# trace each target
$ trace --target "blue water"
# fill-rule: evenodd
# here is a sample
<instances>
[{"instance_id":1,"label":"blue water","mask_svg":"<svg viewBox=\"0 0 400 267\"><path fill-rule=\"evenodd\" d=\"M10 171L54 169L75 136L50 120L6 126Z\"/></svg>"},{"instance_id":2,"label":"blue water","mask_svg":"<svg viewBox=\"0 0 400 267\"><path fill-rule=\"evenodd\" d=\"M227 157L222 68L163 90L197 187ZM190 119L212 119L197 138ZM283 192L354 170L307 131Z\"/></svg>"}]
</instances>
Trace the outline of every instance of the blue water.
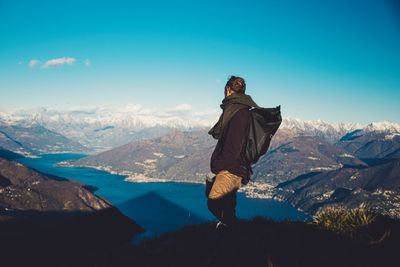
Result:
<instances>
[{"instance_id":1,"label":"blue water","mask_svg":"<svg viewBox=\"0 0 400 267\"><path fill-rule=\"evenodd\" d=\"M124 181L125 176L113 175L106 172L87 168L77 168L55 167L54 163L70 159L77 159L87 156L82 154L46 154L38 158L23 158L16 161L43 172L66 178L77 180L86 184L100 188L94 194L104 197L110 201L126 215L134 220L147 230L144 236L150 236L182 227L186 223L197 223L215 219L206 207L206 198L204 194L205 186L201 184L177 183L170 182L166 183L134 183ZM278 220L288 219L293 220L306 220L308 216L298 211L289 205L275 200L246 198L243 193L238 193L237 203L237 215L241 218L249 219L255 216L262 216Z\"/></svg>"}]
</instances>

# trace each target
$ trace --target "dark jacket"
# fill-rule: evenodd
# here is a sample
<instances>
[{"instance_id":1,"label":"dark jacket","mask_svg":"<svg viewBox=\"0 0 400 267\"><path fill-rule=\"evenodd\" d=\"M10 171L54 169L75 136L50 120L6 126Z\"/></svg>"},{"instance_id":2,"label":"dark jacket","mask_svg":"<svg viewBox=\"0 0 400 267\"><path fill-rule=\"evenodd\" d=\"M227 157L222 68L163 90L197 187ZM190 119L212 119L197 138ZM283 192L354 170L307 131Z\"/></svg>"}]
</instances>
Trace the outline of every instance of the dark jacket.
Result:
<instances>
[{"instance_id":1,"label":"dark jacket","mask_svg":"<svg viewBox=\"0 0 400 267\"><path fill-rule=\"evenodd\" d=\"M226 170L235 175L242 177L242 183L247 184L250 178L252 172L251 167L244 155L244 148L249 130L250 120L250 113L249 108L242 108L232 117L223 131L222 136L218 141L211 158L211 171L215 174L223 170Z\"/></svg>"}]
</instances>

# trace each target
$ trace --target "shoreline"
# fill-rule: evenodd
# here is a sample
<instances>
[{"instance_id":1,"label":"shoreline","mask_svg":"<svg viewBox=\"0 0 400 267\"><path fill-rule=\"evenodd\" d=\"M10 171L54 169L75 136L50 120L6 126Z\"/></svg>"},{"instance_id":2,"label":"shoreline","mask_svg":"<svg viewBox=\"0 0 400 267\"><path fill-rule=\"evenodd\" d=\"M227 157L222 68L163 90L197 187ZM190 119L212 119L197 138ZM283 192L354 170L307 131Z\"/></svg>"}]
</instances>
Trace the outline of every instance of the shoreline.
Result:
<instances>
[{"instance_id":1,"label":"shoreline","mask_svg":"<svg viewBox=\"0 0 400 267\"><path fill-rule=\"evenodd\" d=\"M55 167L82 168L94 169L97 170L104 171L110 174L115 175L125 176L124 181L132 183L169 183L167 182L176 183L203 184L205 185L205 181L196 180L174 179L161 178L149 177L144 174L140 173L135 173L128 171L115 171L111 170L112 166L77 166L73 165L68 161L62 161L54 164ZM262 199L271 199L280 202L286 203L284 199L280 197L273 185L264 183L260 183L256 181L251 181L246 185L241 187L238 191L240 193L244 193L247 198Z\"/></svg>"}]
</instances>

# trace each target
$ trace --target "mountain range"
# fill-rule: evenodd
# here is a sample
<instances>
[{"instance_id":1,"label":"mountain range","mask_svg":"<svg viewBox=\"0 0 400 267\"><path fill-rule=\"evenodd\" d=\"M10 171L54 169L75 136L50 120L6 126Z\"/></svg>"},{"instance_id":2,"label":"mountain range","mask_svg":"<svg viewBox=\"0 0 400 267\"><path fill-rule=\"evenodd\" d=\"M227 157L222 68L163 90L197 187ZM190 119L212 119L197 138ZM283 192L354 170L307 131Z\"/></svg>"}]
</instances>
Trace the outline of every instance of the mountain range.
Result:
<instances>
[{"instance_id":1,"label":"mountain range","mask_svg":"<svg viewBox=\"0 0 400 267\"><path fill-rule=\"evenodd\" d=\"M269 197L287 202L313 216L322 208L333 205L340 205L350 207L357 205L368 205L374 207L378 212L396 217L400 217L400 207L398 203L400 192L397 188L400 178L396 171L397 150L400 144L400 136L393 129L372 131L370 125L365 128L349 132L333 144L328 140L318 136L285 128L279 129L273 139L269 151L253 167L252 183L242 189L250 197ZM175 130L165 136L132 142L123 146L101 153L95 156L59 163L62 166L90 167L128 176L125 180L133 182L166 181L195 182L202 183L209 172L209 160L216 141L209 137L206 130L187 132ZM348 192L348 198L337 198L337 194L333 194L335 190L342 188ZM307 180L312 186L308 188L313 194L300 194ZM385 183L387 172L392 175L388 178L392 181L393 188L389 190ZM364 184L371 180L375 181L373 186L366 189ZM338 182L341 178L352 182L342 185ZM359 169L362 174L359 179L354 179L355 174ZM318 179L319 183L315 184L312 179ZM365 194L355 194L364 190ZM311 196L307 201L305 195ZM386 196L390 190L390 197Z\"/></svg>"},{"instance_id":2,"label":"mountain range","mask_svg":"<svg viewBox=\"0 0 400 267\"><path fill-rule=\"evenodd\" d=\"M61 134L50 130L38 124L22 125L11 124L0 121L0 148L6 149L25 156L33 156L46 153L66 153L70 152L81 153L86 153L91 151L91 149L83 146L78 142L67 138Z\"/></svg>"},{"instance_id":3,"label":"mountain range","mask_svg":"<svg viewBox=\"0 0 400 267\"><path fill-rule=\"evenodd\" d=\"M400 205L400 159L396 159L385 163L369 167L353 167L343 168L326 172L318 171L299 176L294 179L278 185L276 194L284 200L300 210L304 210L312 214L316 214L320 209L332 204L347 207L352 209L367 205L374 210L380 213L394 217L399 217Z\"/></svg>"},{"instance_id":4,"label":"mountain range","mask_svg":"<svg viewBox=\"0 0 400 267\"><path fill-rule=\"evenodd\" d=\"M174 110L163 112L154 112L134 106L128 106L122 109L113 110L105 108L101 108L58 110L45 108L40 108L33 110L0 111L0 120L10 125L21 126L39 125L49 130L62 135L89 148L99 151L103 151L123 145L133 141L158 137L166 134L175 128L181 131L192 131L211 127L218 118L220 111L200 112L192 112L185 110ZM284 118L280 129L289 129L304 135L318 136L333 144L350 132L361 129L368 132L383 131L396 133L400 132L400 124L385 122L377 122L365 125L358 123L329 123L321 120L307 121L294 118Z\"/></svg>"},{"instance_id":5,"label":"mountain range","mask_svg":"<svg viewBox=\"0 0 400 267\"><path fill-rule=\"evenodd\" d=\"M284 118L281 127L273 138L269 151L253 167L252 182L241 190L251 197L260 197L273 198L287 202L313 216L322 208L334 205L353 207L359 205L370 205L380 212L396 217L400 217L400 207L397 206L399 193L396 181L400 179L396 173L397 167L395 163L400 157L400 124L385 122L377 122L366 125L355 123L328 123L320 120L314 121L306 121L290 118ZM1 120L0 147L25 155L53 152L95 150L101 149L105 151L93 156L74 161L60 162L60 166L89 167L127 176L126 180L132 182L170 181L204 183L204 178L209 172L209 159L216 142L208 135L205 123L189 121L182 124L182 118L174 120L170 115L146 117L142 114L137 115L130 113L80 113L75 116L71 113L57 113L44 110L38 113L28 114L11 114L0 113ZM389 171L394 188L388 189L385 185L385 176ZM365 181L376 181L373 187L364 187ZM337 182L344 179L352 183ZM86 147L78 143L83 142ZM98 114L108 115L102 117ZM361 173L358 177L355 173ZM104 149L109 146L109 150Z\"/></svg>"},{"instance_id":6,"label":"mountain range","mask_svg":"<svg viewBox=\"0 0 400 267\"><path fill-rule=\"evenodd\" d=\"M209 159L216 142L204 131L183 132L174 130L166 135L157 138L135 141L114 149L100 153L96 156L83 158L81 160L61 162L56 165L63 166L89 167L108 171L115 174L128 175L127 180L139 182L148 180L157 181L204 182L204 177L209 171Z\"/></svg>"},{"instance_id":7,"label":"mountain range","mask_svg":"<svg viewBox=\"0 0 400 267\"><path fill-rule=\"evenodd\" d=\"M115 110L111 110L106 108L84 109L79 108L60 111L46 108L40 108L32 110L22 110L6 111L0 112L0 121L13 125L21 125L25 126L34 125L40 125L50 130L61 134L70 139L80 143L85 146L98 150L105 150L125 144L135 140L146 138L158 137L167 133L173 129L192 130L210 126L210 119L207 114L205 115L198 114L194 117L188 117L184 115L188 112L182 112L175 110L155 113L146 109L142 110L139 106L129 106Z\"/></svg>"},{"instance_id":8,"label":"mountain range","mask_svg":"<svg viewBox=\"0 0 400 267\"><path fill-rule=\"evenodd\" d=\"M337 145L345 149L359 158L366 159L366 160L370 159L395 158L399 158L400 154L400 131L397 132L393 131L388 132L386 131L370 131L368 127L366 129L356 130L349 133L342 137Z\"/></svg>"}]
</instances>

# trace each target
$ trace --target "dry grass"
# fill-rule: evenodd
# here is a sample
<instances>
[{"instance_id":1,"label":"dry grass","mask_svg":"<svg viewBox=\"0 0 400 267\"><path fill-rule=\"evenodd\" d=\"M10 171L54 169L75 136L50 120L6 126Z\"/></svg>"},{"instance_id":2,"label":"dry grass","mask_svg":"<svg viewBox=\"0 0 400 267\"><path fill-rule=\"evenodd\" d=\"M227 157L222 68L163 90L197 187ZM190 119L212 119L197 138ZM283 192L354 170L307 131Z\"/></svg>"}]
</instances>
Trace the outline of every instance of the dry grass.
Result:
<instances>
[{"instance_id":1,"label":"dry grass","mask_svg":"<svg viewBox=\"0 0 400 267\"><path fill-rule=\"evenodd\" d=\"M367 227L376 221L377 214L369 208L360 208L348 210L348 209L341 207L331 208L325 210L318 214L315 220L317 224L327 229L329 229L338 233L352 234L362 229Z\"/></svg>"}]
</instances>

